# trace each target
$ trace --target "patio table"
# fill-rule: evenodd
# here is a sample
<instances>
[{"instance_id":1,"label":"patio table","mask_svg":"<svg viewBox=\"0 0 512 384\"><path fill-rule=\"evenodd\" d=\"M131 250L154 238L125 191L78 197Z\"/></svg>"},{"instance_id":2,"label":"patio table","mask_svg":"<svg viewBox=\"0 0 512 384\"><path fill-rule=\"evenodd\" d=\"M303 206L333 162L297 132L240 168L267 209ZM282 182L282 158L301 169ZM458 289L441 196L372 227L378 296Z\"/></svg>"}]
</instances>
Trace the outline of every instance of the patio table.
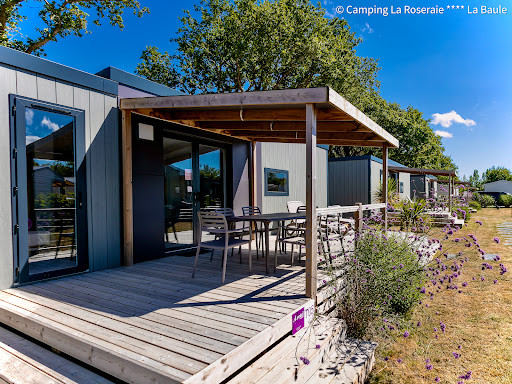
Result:
<instances>
[{"instance_id":1,"label":"patio table","mask_svg":"<svg viewBox=\"0 0 512 384\"><path fill-rule=\"evenodd\" d=\"M230 222L239 222L243 221L252 222L262 222L264 226L265 232L265 246L266 268L266 273L269 274L270 267L269 246L269 242L270 222L279 222L289 220L306 219L306 215L304 212L298 213L294 213L284 212L286 213L281 213L259 214L243 216L237 216L225 217ZM277 267L274 262L274 272Z\"/></svg>"}]
</instances>

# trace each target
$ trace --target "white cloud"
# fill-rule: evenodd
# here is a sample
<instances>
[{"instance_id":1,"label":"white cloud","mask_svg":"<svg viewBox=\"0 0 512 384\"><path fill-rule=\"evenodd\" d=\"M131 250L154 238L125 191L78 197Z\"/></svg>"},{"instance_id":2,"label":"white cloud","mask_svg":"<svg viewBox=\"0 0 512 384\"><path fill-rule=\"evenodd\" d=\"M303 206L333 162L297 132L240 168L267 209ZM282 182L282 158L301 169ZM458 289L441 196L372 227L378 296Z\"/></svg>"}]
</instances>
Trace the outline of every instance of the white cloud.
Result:
<instances>
[{"instance_id":1,"label":"white cloud","mask_svg":"<svg viewBox=\"0 0 512 384\"><path fill-rule=\"evenodd\" d=\"M61 127L56 123L52 122L47 116L44 116L42 121L41 122L41 126L47 127L48 128L54 132L58 130Z\"/></svg>"},{"instance_id":2,"label":"white cloud","mask_svg":"<svg viewBox=\"0 0 512 384\"><path fill-rule=\"evenodd\" d=\"M449 132L440 130L436 130L434 133L439 136L445 138L452 138L453 136L453 134Z\"/></svg>"},{"instance_id":3,"label":"white cloud","mask_svg":"<svg viewBox=\"0 0 512 384\"><path fill-rule=\"evenodd\" d=\"M366 21L365 26L362 30L362 32L373 33L374 31L369 25Z\"/></svg>"},{"instance_id":4,"label":"white cloud","mask_svg":"<svg viewBox=\"0 0 512 384\"><path fill-rule=\"evenodd\" d=\"M30 126L33 124L34 112L32 109L27 108L25 112L25 115L26 123L29 127Z\"/></svg>"},{"instance_id":5,"label":"white cloud","mask_svg":"<svg viewBox=\"0 0 512 384\"><path fill-rule=\"evenodd\" d=\"M453 125L453 123L458 123L463 124L467 126L472 126L476 125L476 121L469 119L465 119L453 110L451 112L442 114L438 113L432 114L433 120L431 124L436 125L440 124L443 127L447 128Z\"/></svg>"},{"instance_id":6,"label":"white cloud","mask_svg":"<svg viewBox=\"0 0 512 384\"><path fill-rule=\"evenodd\" d=\"M41 139L41 137L35 136L26 136L26 145L28 145L40 139Z\"/></svg>"}]
</instances>

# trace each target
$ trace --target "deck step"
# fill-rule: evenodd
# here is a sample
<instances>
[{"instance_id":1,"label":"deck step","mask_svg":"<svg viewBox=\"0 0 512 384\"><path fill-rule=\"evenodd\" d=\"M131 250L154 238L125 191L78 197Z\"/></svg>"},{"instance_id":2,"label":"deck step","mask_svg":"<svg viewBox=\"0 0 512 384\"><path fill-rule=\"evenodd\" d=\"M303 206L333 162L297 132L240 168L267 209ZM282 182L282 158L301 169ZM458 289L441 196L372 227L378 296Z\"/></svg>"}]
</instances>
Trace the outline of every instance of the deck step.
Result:
<instances>
[{"instance_id":1,"label":"deck step","mask_svg":"<svg viewBox=\"0 0 512 384\"><path fill-rule=\"evenodd\" d=\"M83 367L12 332L0 326L0 383L25 384L71 384L75 383L106 384L112 384L112 382Z\"/></svg>"},{"instance_id":2,"label":"deck step","mask_svg":"<svg viewBox=\"0 0 512 384\"><path fill-rule=\"evenodd\" d=\"M271 383L276 384L303 383L310 378L335 350L345 337L346 326L344 321L337 318L331 318L321 315L312 326L286 338L229 381L229 384ZM305 364L300 358L305 357L310 364Z\"/></svg>"},{"instance_id":3,"label":"deck step","mask_svg":"<svg viewBox=\"0 0 512 384\"><path fill-rule=\"evenodd\" d=\"M359 340L346 337L336 350L309 379L306 383L309 384L364 384L373 366L375 360L374 354L377 344L372 342Z\"/></svg>"}]
</instances>

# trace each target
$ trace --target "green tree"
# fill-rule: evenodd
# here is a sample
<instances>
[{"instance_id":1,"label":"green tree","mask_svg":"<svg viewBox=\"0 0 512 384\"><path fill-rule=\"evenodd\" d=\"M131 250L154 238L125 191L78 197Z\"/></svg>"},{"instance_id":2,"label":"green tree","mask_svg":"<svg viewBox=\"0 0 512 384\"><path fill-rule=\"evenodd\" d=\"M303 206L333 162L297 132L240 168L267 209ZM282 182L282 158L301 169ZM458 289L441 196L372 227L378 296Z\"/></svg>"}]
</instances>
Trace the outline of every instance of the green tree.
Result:
<instances>
[{"instance_id":1,"label":"green tree","mask_svg":"<svg viewBox=\"0 0 512 384\"><path fill-rule=\"evenodd\" d=\"M389 151L389 158L398 162L408 167L417 168L442 169L458 169L451 158L444 154L444 148L440 137L435 134L429 124L429 120L424 119L422 113L417 109L411 106L405 109L396 103L389 103L378 95L372 95L359 108L377 123L400 141L400 147ZM334 157L365 155L370 154L375 156L382 157L382 150L377 148L361 147L330 147L330 155Z\"/></svg>"},{"instance_id":2,"label":"green tree","mask_svg":"<svg viewBox=\"0 0 512 384\"><path fill-rule=\"evenodd\" d=\"M421 112L412 107L404 109L395 103L389 103L379 95L378 61L372 58L358 56L355 51L361 41L350 28L346 20L337 18L327 18L325 9L306 0L277 0L271 1L249 0L203 0L195 8L200 17L196 18L186 10L176 38L170 40L178 45L175 54L163 53L153 46L147 47L136 70L139 75L190 94L201 93L234 92L325 86L330 86L401 141L400 149L390 150L390 158L410 167L445 169L456 168L451 158L445 155L440 136L436 136ZM380 149L347 147L331 147L330 156L346 156L362 154L383 155Z\"/></svg>"},{"instance_id":3,"label":"green tree","mask_svg":"<svg viewBox=\"0 0 512 384\"><path fill-rule=\"evenodd\" d=\"M204 165L200 170L200 175L203 177L212 181L217 181L221 179L220 169L213 167L209 165Z\"/></svg>"},{"instance_id":4,"label":"green tree","mask_svg":"<svg viewBox=\"0 0 512 384\"><path fill-rule=\"evenodd\" d=\"M475 169L473 173L469 178L469 181L473 187L477 188L478 190L482 189L482 185L483 183L481 179L480 178L478 170Z\"/></svg>"},{"instance_id":5,"label":"green tree","mask_svg":"<svg viewBox=\"0 0 512 384\"><path fill-rule=\"evenodd\" d=\"M493 166L485 171L482 176L482 179L483 183L487 183L497 181L503 180L512 181L512 174L510 170L504 167L499 167Z\"/></svg>"},{"instance_id":6,"label":"green tree","mask_svg":"<svg viewBox=\"0 0 512 384\"><path fill-rule=\"evenodd\" d=\"M65 161L57 161L50 165L50 168L58 174L63 177L74 177L74 164L73 162Z\"/></svg>"},{"instance_id":7,"label":"green tree","mask_svg":"<svg viewBox=\"0 0 512 384\"><path fill-rule=\"evenodd\" d=\"M281 0L271 1L245 0L204 0L194 7L201 17L196 20L188 10L181 19L183 26L179 29L177 38L170 40L177 44L176 54L162 53L155 47L148 47L142 54L142 61L137 67L136 73L149 79L189 93L236 92L309 87L329 85L346 95L351 94L355 99L358 92L362 93L377 86L376 74L378 69L376 60L357 56L355 49L361 41L350 29L346 20L336 18L327 19L323 7L313 5L307 0Z\"/></svg>"},{"instance_id":8,"label":"green tree","mask_svg":"<svg viewBox=\"0 0 512 384\"><path fill-rule=\"evenodd\" d=\"M31 54L43 55L43 46L48 43L70 35L79 36L90 33L88 29L89 13L96 13L92 20L92 24L101 25L102 19L107 18L110 24L120 28L124 28L123 14L126 9L131 9L136 16L140 17L149 10L141 6L137 0L116 0L110 1L100 0L0 0L0 44ZM39 14L41 25L35 30L33 35L24 37L25 33L21 33L21 24L27 17L23 15L22 8L25 7L41 7Z\"/></svg>"}]
</instances>

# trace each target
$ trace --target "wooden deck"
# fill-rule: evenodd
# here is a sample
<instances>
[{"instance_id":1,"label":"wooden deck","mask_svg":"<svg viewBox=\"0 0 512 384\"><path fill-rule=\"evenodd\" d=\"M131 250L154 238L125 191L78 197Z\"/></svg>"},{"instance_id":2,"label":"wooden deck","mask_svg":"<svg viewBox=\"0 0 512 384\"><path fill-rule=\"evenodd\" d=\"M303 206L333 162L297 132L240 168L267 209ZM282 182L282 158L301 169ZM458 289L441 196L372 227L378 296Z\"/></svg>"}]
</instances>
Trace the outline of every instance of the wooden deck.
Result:
<instances>
[{"instance_id":1,"label":"wooden deck","mask_svg":"<svg viewBox=\"0 0 512 384\"><path fill-rule=\"evenodd\" d=\"M242 265L237 254L229 258L225 285L220 285L221 275L220 253L216 253L211 263L209 253L200 256L196 278L190 279L194 257L173 256L132 266L73 276L6 290L0 292L0 321L5 324L111 375L130 383L219 383L226 379L282 337L291 332L292 326L291 315L304 305L311 305L312 301L304 296L305 279L303 266L289 266L289 255L279 256L279 266L275 274L266 275L264 261L253 256L253 274L249 275L247 258L245 252Z\"/></svg>"}]
</instances>

